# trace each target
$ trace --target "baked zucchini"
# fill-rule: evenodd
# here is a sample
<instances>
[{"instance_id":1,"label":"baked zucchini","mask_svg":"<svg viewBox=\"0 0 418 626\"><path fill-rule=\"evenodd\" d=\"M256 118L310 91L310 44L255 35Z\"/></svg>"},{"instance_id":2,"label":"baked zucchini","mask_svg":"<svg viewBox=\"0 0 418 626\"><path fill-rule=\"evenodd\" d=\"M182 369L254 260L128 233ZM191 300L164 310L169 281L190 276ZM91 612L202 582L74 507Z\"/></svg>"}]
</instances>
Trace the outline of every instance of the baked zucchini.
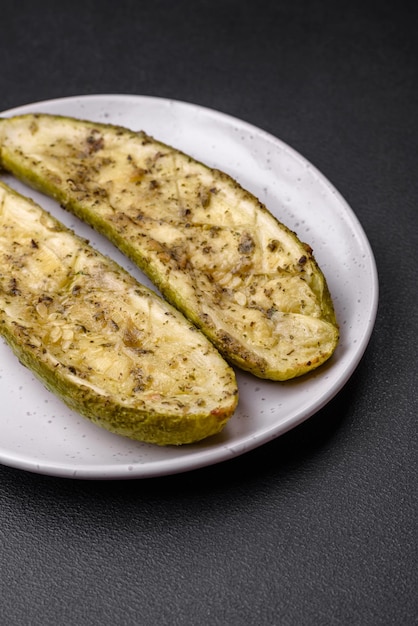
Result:
<instances>
[{"instance_id":1,"label":"baked zucchini","mask_svg":"<svg viewBox=\"0 0 418 626\"><path fill-rule=\"evenodd\" d=\"M131 438L162 445L190 443L219 432L237 407L237 389L234 372L204 335L162 298L143 286L113 261L101 254L33 202L0 183L0 331L22 363L27 366L70 407L111 431Z\"/></svg>"},{"instance_id":2,"label":"baked zucchini","mask_svg":"<svg viewBox=\"0 0 418 626\"><path fill-rule=\"evenodd\" d=\"M338 342L338 328L330 295L324 276L314 259L311 248L299 241L295 233L277 221L261 203L227 174L209 168L185 154L154 139L143 132L134 132L120 127L46 114L32 114L0 120L1 165L16 176L54 198L62 205L105 235L144 271L168 300L202 330L229 362L262 378L284 380L301 375L319 366L331 356Z\"/></svg>"}]
</instances>

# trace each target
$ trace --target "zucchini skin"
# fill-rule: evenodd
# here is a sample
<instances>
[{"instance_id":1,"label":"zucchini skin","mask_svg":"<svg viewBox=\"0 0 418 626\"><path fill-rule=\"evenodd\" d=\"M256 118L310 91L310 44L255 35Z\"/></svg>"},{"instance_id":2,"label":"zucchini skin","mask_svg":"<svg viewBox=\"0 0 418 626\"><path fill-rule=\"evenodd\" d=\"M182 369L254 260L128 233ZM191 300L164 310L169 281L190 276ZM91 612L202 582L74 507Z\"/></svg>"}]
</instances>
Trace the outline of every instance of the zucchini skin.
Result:
<instances>
[{"instance_id":1,"label":"zucchini skin","mask_svg":"<svg viewBox=\"0 0 418 626\"><path fill-rule=\"evenodd\" d=\"M141 285L115 262L101 254L33 202L0 182L0 332L22 364L32 370L48 389L57 395L72 409L112 432L138 440L159 445L180 445L200 440L220 432L234 412L238 401L235 374L207 339L174 308L150 290Z\"/></svg>"},{"instance_id":2,"label":"zucchini skin","mask_svg":"<svg viewBox=\"0 0 418 626\"><path fill-rule=\"evenodd\" d=\"M326 281L309 247L298 240L296 235L272 216L264 205L225 173L211 169L187 155L152 138L142 131L137 133L125 128L58 116L35 114L0 120L1 164L6 170L51 197L108 238L144 271L167 299L204 333L231 364L266 379L285 380L302 375L316 368L331 357L338 343L339 331L331 297Z\"/></svg>"}]
</instances>

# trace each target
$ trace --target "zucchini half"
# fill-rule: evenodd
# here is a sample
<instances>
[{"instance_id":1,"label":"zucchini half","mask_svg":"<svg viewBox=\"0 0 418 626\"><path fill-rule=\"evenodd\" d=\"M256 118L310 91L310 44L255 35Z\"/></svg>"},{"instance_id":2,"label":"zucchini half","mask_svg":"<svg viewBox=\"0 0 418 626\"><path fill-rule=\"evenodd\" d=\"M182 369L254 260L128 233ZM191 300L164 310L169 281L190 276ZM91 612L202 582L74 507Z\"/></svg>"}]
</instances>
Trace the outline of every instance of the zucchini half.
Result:
<instances>
[{"instance_id":1,"label":"zucchini half","mask_svg":"<svg viewBox=\"0 0 418 626\"><path fill-rule=\"evenodd\" d=\"M112 432L132 438L161 445L190 443L218 433L233 414L237 404L237 388L234 372L208 340L174 308L152 291L141 285L115 262L101 254L33 202L0 182L0 332L23 364L28 367L71 408Z\"/></svg>"},{"instance_id":2,"label":"zucchini half","mask_svg":"<svg viewBox=\"0 0 418 626\"><path fill-rule=\"evenodd\" d=\"M125 128L48 114L32 114L1 119L0 124L0 163L5 169L51 197L106 236L144 271L167 299L207 336L229 362L262 378L284 380L305 374L325 362L334 353L339 336L333 305L325 278L313 256L311 248L300 241L295 234L282 224L251 194L225 173L209 168L185 154L152 138L143 132L133 132Z\"/></svg>"}]
</instances>

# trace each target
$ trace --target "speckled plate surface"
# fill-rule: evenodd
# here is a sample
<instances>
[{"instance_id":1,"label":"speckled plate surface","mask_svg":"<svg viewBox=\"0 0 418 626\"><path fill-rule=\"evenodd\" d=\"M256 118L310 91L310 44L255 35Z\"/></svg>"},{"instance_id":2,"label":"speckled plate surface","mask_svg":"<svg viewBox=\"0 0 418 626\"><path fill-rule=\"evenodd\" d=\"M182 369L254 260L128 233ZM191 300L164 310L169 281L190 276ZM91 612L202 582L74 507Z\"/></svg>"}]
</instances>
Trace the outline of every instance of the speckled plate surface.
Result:
<instances>
[{"instance_id":1,"label":"speckled plate surface","mask_svg":"<svg viewBox=\"0 0 418 626\"><path fill-rule=\"evenodd\" d=\"M341 331L341 341L332 359L311 375L285 383L267 382L238 371L240 401L236 413L221 434L196 445L164 448L135 442L107 432L71 411L37 381L29 371L21 366L7 345L0 338L0 462L6 465L44 474L87 479L114 479L154 477L187 471L226 460L244 453L277 437L310 417L339 392L356 368L366 348L374 325L378 300L378 282L374 258L367 238L353 211L335 189L313 165L280 140L249 124L221 113L187 103L150 97L117 95L95 95L60 99L32 104L4 112L3 116L33 112L47 112L124 125L135 130L141 129L206 163L226 171L262 200L276 216L312 246L316 258L325 274L332 294ZM2 179L35 200L103 252L111 256L149 287L149 281L109 243L51 201L7 176Z\"/></svg>"}]
</instances>

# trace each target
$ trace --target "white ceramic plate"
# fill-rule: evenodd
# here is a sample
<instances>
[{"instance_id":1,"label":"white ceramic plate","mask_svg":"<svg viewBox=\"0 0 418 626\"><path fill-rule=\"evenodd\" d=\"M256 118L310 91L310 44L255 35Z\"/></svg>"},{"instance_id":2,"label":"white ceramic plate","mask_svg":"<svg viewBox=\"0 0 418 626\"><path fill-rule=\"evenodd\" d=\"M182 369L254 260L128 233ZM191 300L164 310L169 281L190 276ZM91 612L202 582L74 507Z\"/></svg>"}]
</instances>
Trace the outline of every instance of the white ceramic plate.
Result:
<instances>
[{"instance_id":1,"label":"white ceramic plate","mask_svg":"<svg viewBox=\"0 0 418 626\"><path fill-rule=\"evenodd\" d=\"M244 453L277 437L313 415L341 390L357 366L367 346L375 320L378 297L377 273L370 245L354 213L335 189L314 166L280 140L249 124L218 112L182 102L150 97L117 95L95 95L60 99L32 104L4 112L3 116L32 112L47 112L124 125L136 130L142 129L204 162L227 172L261 199L276 216L313 247L315 256L327 278L341 329L341 341L332 360L313 374L287 383L267 382L237 371L240 394L240 402L236 413L221 434L196 445L163 448L135 442L107 432L71 411L49 392L16 359L7 345L0 338L0 460L2 464L48 475L89 479L145 478L182 472L220 462ZM53 202L7 176L2 179L32 197L63 222L87 238L101 251L113 257L149 287L149 281L110 244Z\"/></svg>"}]
</instances>

